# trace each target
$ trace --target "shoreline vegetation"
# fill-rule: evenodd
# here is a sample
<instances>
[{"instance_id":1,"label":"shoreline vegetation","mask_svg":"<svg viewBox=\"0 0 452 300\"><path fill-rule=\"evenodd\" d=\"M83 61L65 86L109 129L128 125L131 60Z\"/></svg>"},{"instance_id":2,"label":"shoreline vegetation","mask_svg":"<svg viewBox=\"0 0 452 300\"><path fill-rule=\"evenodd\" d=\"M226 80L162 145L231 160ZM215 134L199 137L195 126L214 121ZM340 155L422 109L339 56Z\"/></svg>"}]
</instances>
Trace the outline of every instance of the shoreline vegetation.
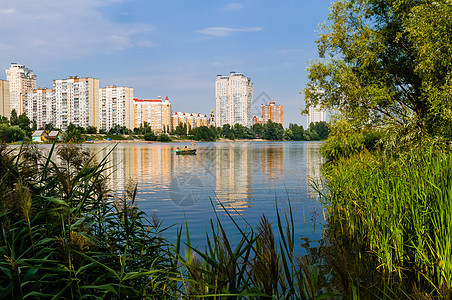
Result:
<instances>
[{"instance_id":1,"label":"shoreline vegetation","mask_svg":"<svg viewBox=\"0 0 452 300\"><path fill-rule=\"evenodd\" d=\"M324 183L322 193L328 214L323 253L338 253L330 263L332 280L361 299L451 299L452 295L452 92L452 18L452 5L447 1L393 1L383 0L367 1L343 0L332 2L328 18L321 26L317 40L319 59L312 62L308 68L309 83L305 89L306 109L319 106L331 111L330 134L321 151L329 160L323 168Z\"/></svg>"}]
</instances>

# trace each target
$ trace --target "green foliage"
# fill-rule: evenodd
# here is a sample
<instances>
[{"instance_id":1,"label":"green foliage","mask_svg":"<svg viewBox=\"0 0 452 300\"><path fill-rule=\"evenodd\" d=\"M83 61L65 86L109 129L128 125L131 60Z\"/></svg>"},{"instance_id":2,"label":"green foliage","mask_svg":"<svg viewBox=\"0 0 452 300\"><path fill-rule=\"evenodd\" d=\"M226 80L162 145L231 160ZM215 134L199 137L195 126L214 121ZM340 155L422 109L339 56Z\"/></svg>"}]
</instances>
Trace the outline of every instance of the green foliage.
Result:
<instances>
[{"instance_id":1,"label":"green foliage","mask_svg":"<svg viewBox=\"0 0 452 300\"><path fill-rule=\"evenodd\" d=\"M128 128L124 126L121 126L117 124L116 123L113 127L112 126L108 132L108 133L113 134L120 134L124 135L125 134L129 134L130 132Z\"/></svg>"},{"instance_id":2,"label":"green foliage","mask_svg":"<svg viewBox=\"0 0 452 300\"><path fill-rule=\"evenodd\" d=\"M193 129L191 131L192 136L194 140L203 141L214 141L217 139L217 135L216 131L214 127L201 126Z\"/></svg>"},{"instance_id":3,"label":"green foliage","mask_svg":"<svg viewBox=\"0 0 452 300\"><path fill-rule=\"evenodd\" d=\"M86 134L96 134L97 132L97 128L95 126L91 126L91 125L87 127L86 130Z\"/></svg>"},{"instance_id":4,"label":"green foliage","mask_svg":"<svg viewBox=\"0 0 452 300\"><path fill-rule=\"evenodd\" d=\"M144 135L144 140L147 141L157 141L157 136L152 132L154 131L151 131L145 134Z\"/></svg>"},{"instance_id":5,"label":"green foliage","mask_svg":"<svg viewBox=\"0 0 452 300\"><path fill-rule=\"evenodd\" d=\"M0 292L3 298L13 299L32 298L61 298L65 299L84 298L94 299L99 298L119 299L123 298L156 299L170 298L177 294L177 287L171 279L175 265L168 253L167 242L161 238L160 222L149 223L143 212L139 211L135 206L136 186L131 183L122 197L115 198L109 193L103 173L107 169L105 159L96 164L88 153L78 146L72 144L57 147L56 153L61 162L60 166L50 159L54 151L53 146L48 156L44 156L34 147L24 146L14 153L4 148L0 149L0 173L4 174L0 181L0 221L3 232L0 238Z\"/></svg>"},{"instance_id":6,"label":"green foliage","mask_svg":"<svg viewBox=\"0 0 452 300\"><path fill-rule=\"evenodd\" d=\"M348 157L353 154L361 152L366 149L369 151L381 150L383 135L380 130L368 128L361 129L352 127L348 122L343 121L335 122L331 129L331 133L321 148L322 155L331 160L335 160L341 157Z\"/></svg>"},{"instance_id":7,"label":"green foliage","mask_svg":"<svg viewBox=\"0 0 452 300\"><path fill-rule=\"evenodd\" d=\"M67 127L66 131L64 132L63 133L63 141L66 142L78 143L82 141L83 139L81 133L82 135L82 132L83 128L79 126L75 126L74 124L70 123Z\"/></svg>"},{"instance_id":8,"label":"green foliage","mask_svg":"<svg viewBox=\"0 0 452 300\"><path fill-rule=\"evenodd\" d=\"M268 124L267 122L263 127L263 132L262 136L264 139L271 140L282 140L284 135L284 130L282 124L273 122L270 120L268 120Z\"/></svg>"},{"instance_id":9,"label":"green foliage","mask_svg":"<svg viewBox=\"0 0 452 300\"><path fill-rule=\"evenodd\" d=\"M174 130L174 134L181 136L187 136L188 132L188 128L186 123L181 123L177 125Z\"/></svg>"},{"instance_id":10,"label":"green foliage","mask_svg":"<svg viewBox=\"0 0 452 300\"><path fill-rule=\"evenodd\" d=\"M335 231L335 235L344 243L355 244L357 248L369 253L377 259L378 270L393 291L402 288L404 293L399 293L399 297L415 294L419 294L419 290L433 298L445 299L450 297L452 285L452 254L451 250L452 222L452 159L449 152L434 150L424 147L396 156L384 156L367 152L353 155L348 158L341 158L334 163L328 164L324 173L328 192L325 196L327 202L329 227Z\"/></svg>"},{"instance_id":11,"label":"green foliage","mask_svg":"<svg viewBox=\"0 0 452 300\"><path fill-rule=\"evenodd\" d=\"M9 126L9 121L7 117L5 116L1 116L0 114L0 124L8 124Z\"/></svg>"},{"instance_id":12,"label":"green foliage","mask_svg":"<svg viewBox=\"0 0 452 300\"><path fill-rule=\"evenodd\" d=\"M452 103L450 88L451 84L452 66L450 58L452 54L451 14L452 10L451 5L445 1L389 1L385 0L367 1L341 0L332 4L328 20L322 26L317 43L321 59L312 63L308 69L310 83L305 90L307 108L319 104L323 107L339 113L341 117L357 127L372 125L381 127L390 125L394 131L402 130L409 122L415 130L424 132L429 135L451 137Z\"/></svg>"},{"instance_id":13,"label":"green foliage","mask_svg":"<svg viewBox=\"0 0 452 300\"><path fill-rule=\"evenodd\" d=\"M0 142L3 143L12 143L18 141L25 140L26 136L26 132L21 129L18 125L11 126L7 124L0 124Z\"/></svg>"},{"instance_id":14,"label":"green foliage","mask_svg":"<svg viewBox=\"0 0 452 300\"><path fill-rule=\"evenodd\" d=\"M262 136L264 132L264 126L262 124L258 123L257 123L253 125L252 128L253 133L258 137L262 137Z\"/></svg>"},{"instance_id":15,"label":"green foliage","mask_svg":"<svg viewBox=\"0 0 452 300\"><path fill-rule=\"evenodd\" d=\"M157 137L157 141L164 142L170 142L172 141L170 137L167 134L163 133Z\"/></svg>"},{"instance_id":16,"label":"green foliage","mask_svg":"<svg viewBox=\"0 0 452 300\"><path fill-rule=\"evenodd\" d=\"M48 132L55 130L56 130L56 129L53 124L54 123L48 123L46 124L45 125L44 130Z\"/></svg>"}]
</instances>

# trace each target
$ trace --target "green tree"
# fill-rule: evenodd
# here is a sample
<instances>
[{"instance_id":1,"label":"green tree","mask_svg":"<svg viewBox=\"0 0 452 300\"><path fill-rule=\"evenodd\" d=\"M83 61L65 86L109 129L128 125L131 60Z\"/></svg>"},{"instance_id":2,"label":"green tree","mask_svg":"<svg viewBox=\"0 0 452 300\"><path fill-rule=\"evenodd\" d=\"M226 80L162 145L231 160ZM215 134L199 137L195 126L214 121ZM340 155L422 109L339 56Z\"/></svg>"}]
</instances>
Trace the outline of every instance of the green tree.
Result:
<instances>
[{"instance_id":1,"label":"green tree","mask_svg":"<svg viewBox=\"0 0 452 300\"><path fill-rule=\"evenodd\" d=\"M282 125L283 124L272 122L271 120L267 120L269 121L264 126L263 138L269 140L282 140L284 135L284 129Z\"/></svg>"},{"instance_id":2,"label":"green tree","mask_svg":"<svg viewBox=\"0 0 452 300\"><path fill-rule=\"evenodd\" d=\"M188 131L187 126L187 124L185 123L181 123L177 125L174 131L176 135L182 136L186 136Z\"/></svg>"},{"instance_id":3,"label":"green tree","mask_svg":"<svg viewBox=\"0 0 452 300\"><path fill-rule=\"evenodd\" d=\"M67 127L66 131L63 134L63 140L66 142L71 142L78 143L82 141L83 140L81 134L79 127L80 126L75 126L74 124L70 123Z\"/></svg>"},{"instance_id":4,"label":"green tree","mask_svg":"<svg viewBox=\"0 0 452 300\"><path fill-rule=\"evenodd\" d=\"M9 121L7 117L5 116L0 116L0 124L9 124Z\"/></svg>"},{"instance_id":5,"label":"green tree","mask_svg":"<svg viewBox=\"0 0 452 300\"><path fill-rule=\"evenodd\" d=\"M25 132L27 136L31 136L33 130L32 129L30 126L31 122L24 112L23 114L19 115L17 119L16 124L17 125Z\"/></svg>"},{"instance_id":6,"label":"green tree","mask_svg":"<svg viewBox=\"0 0 452 300\"><path fill-rule=\"evenodd\" d=\"M13 126L18 125L18 118L17 113L15 109L13 109L10 114L10 125Z\"/></svg>"},{"instance_id":7,"label":"green tree","mask_svg":"<svg viewBox=\"0 0 452 300\"><path fill-rule=\"evenodd\" d=\"M44 129L48 132L52 131L56 129L53 124L54 123L48 123L47 125L46 123Z\"/></svg>"},{"instance_id":8,"label":"green tree","mask_svg":"<svg viewBox=\"0 0 452 300\"><path fill-rule=\"evenodd\" d=\"M315 131L317 136L314 136L317 138L314 140L324 140L328 138L329 133L329 129L328 124L324 121L322 121L320 122L311 123L309 127L310 132ZM313 140L312 138L311 136L311 140Z\"/></svg>"},{"instance_id":9,"label":"green tree","mask_svg":"<svg viewBox=\"0 0 452 300\"><path fill-rule=\"evenodd\" d=\"M255 136L262 137L263 133L263 125L261 123L257 123L252 126L252 129Z\"/></svg>"},{"instance_id":10,"label":"green tree","mask_svg":"<svg viewBox=\"0 0 452 300\"><path fill-rule=\"evenodd\" d=\"M403 135L407 128L417 132L438 135L445 134L450 136L452 132L452 105L450 88L452 81L452 6L447 1L373 0L343 0L332 3L328 19L321 28L321 32L317 41L320 59L312 63L308 69L309 83L305 90L306 104L306 111L310 106L320 104L324 107L339 111L341 117L359 128L370 125L390 126Z\"/></svg>"},{"instance_id":11,"label":"green tree","mask_svg":"<svg viewBox=\"0 0 452 300\"><path fill-rule=\"evenodd\" d=\"M25 131L21 129L18 125L11 126L7 124L0 124L0 142L5 143L10 143L23 140L25 139L26 135Z\"/></svg>"},{"instance_id":12,"label":"green tree","mask_svg":"<svg viewBox=\"0 0 452 300\"><path fill-rule=\"evenodd\" d=\"M157 137L157 140L161 142L171 142L172 140L167 134L163 133Z\"/></svg>"},{"instance_id":13,"label":"green tree","mask_svg":"<svg viewBox=\"0 0 452 300\"><path fill-rule=\"evenodd\" d=\"M154 133L153 131L151 131L147 132L145 135L144 133L144 137L145 141L157 141L157 137Z\"/></svg>"},{"instance_id":14,"label":"green tree","mask_svg":"<svg viewBox=\"0 0 452 300\"><path fill-rule=\"evenodd\" d=\"M217 138L216 131L214 127L208 128L210 127L204 126L199 126L201 127L197 127L192 130L193 138L194 140L203 141L215 141Z\"/></svg>"},{"instance_id":15,"label":"green tree","mask_svg":"<svg viewBox=\"0 0 452 300\"><path fill-rule=\"evenodd\" d=\"M97 128L95 126L91 126L91 125L86 128L86 133L89 134L96 134L97 132Z\"/></svg>"}]
</instances>

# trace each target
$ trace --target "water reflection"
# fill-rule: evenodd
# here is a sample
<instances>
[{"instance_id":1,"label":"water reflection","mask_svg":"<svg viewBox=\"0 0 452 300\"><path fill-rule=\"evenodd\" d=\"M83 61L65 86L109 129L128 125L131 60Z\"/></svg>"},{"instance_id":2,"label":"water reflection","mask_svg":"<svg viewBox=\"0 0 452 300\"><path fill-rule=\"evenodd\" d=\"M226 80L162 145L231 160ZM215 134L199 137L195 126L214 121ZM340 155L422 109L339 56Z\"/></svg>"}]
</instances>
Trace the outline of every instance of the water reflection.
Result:
<instances>
[{"instance_id":1,"label":"water reflection","mask_svg":"<svg viewBox=\"0 0 452 300\"><path fill-rule=\"evenodd\" d=\"M321 170L322 165L325 161L324 157L321 156L320 149L320 143L307 143L307 149L306 153L307 157L306 162L306 174L308 181L307 191L309 196L313 197L317 199L318 197L318 193L312 186L309 182L311 180L317 183L319 183L322 175Z\"/></svg>"},{"instance_id":2,"label":"water reflection","mask_svg":"<svg viewBox=\"0 0 452 300\"><path fill-rule=\"evenodd\" d=\"M138 182L140 194L158 196L158 201L166 201L170 200L177 206L189 206L198 205L202 198L217 200L217 210L223 210L218 201L226 207L242 212L251 207L264 198L273 198L285 194L297 199L304 195L300 190L302 186L306 187L307 195L313 197L317 195L315 191L309 184L309 179L319 179L321 175L321 166L324 160L320 155L319 143L251 143L199 143L197 147L198 151L196 156L182 156L174 155L174 149L178 144L118 144L109 156L107 165L110 169L109 184L117 190L123 190L126 182L130 178ZM103 144L88 145L94 153L98 153L98 161L106 156L111 150L113 146L107 146ZM276 189L277 193L267 193Z\"/></svg>"},{"instance_id":3,"label":"water reflection","mask_svg":"<svg viewBox=\"0 0 452 300\"><path fill-rule=\"evenodd\" d=\"M215 217L215 211L222 216L226 215L223 206L233 215L240 213L251 224L257 224L261 215L265 214L272 222L276 221L276 202L281 210L287 210L290 201L293 212L296 217L296 232L318 241L321 237L321 226L313 227L313 216L317 214L318 203L315 191L309 185L309 178L318 178L321 173L321 166L323 162L319 150L320 143L308 142L235 142L229 143L197 143L197 155L191 156L175 155L173 151L177 146L182 147L186 145L182 144L140 143L118 144L107 159L110 170L109 183L115 190L123 190L127 179L131 178L138 183L138 204L149 216L156 212L159 217L166 220L165 224L184 224L186 219L195 229L190 233L202 240L208 220ZM94 152L98 152L98 161L114 147L103 144L86 145ZM227 229L233 230L234 225L228 225Z\"/></svg>"}]
</instances>

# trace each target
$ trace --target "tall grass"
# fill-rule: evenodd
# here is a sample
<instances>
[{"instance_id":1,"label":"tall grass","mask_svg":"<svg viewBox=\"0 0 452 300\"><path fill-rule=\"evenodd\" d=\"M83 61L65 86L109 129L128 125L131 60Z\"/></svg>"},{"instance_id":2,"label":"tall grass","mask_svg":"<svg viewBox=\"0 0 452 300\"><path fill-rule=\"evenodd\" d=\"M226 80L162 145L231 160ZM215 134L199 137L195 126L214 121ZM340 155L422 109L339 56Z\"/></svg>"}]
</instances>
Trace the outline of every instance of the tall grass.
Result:
<instances>
[{"instance_id":1,"label":"tall grass","mask_svg":"<svg viewBox=\"0 0 452 300\"><path fill-rule=\"evenodd\" d=\"M257 230L248 225L242 229L231 214L229 220L235 224L240 236L239 241L233 244L219 219L212 220L210 232L206 233L206 249L199 249L191 245L188 227L179 229L176 244L171 244L163 237L166 229L158 219L146 216L135 204L137 185L130 181L122 196L116 196L106 183L106 179L113 170L107 168L107 157L99 162L81 146L72 144L53 146L48 154L43 154L34 146L26 145L13 149L0 145L0 297L8 299L40 298L65 299L182 299L204 298L215 299L322 299L339 296L324 286L316 264L306 257L298 257L294 255L295 240L292 214L278 215L277 224L272 224L263 216ZM280 235L276 238L273 230L277 230Z\"/></svg>"},{"instance_id":2,"label":"tall grass","mask_svg":"<svg viewBox=\"0 0 452 300\"><path fill-rule=\"evenodd\" d=\"M347 239L362 246L373 254L378 260L378 270L387 278L395 278L402 282L408 295L423 291L430 297L447 298L451 296L452 280L452 159L449 153L430 149L417 149L402 155L390 157L365 152L345 158L341 158L327 166L324 173L327 191L325 196L328 204L329 224L339 239Z\"/></svg>"}]
</instances>

